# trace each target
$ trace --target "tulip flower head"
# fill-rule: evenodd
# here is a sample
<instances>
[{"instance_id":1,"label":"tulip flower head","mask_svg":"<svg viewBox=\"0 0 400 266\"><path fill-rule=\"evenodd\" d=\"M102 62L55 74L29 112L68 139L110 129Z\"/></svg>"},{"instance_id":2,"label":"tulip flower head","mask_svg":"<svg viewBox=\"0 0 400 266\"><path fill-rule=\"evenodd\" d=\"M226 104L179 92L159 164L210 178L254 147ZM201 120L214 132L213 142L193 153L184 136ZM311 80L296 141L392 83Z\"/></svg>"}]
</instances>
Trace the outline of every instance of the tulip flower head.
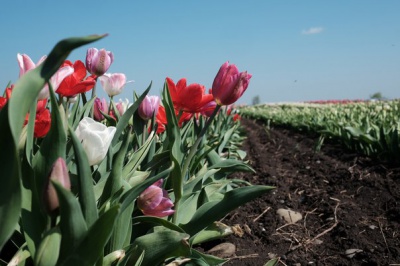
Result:
<instances>
[{"instance_id":1,"label":"tulip flower head","mask_svg":"<svg viewBox=\"0 0 400 266\"><path fill-rule=\"evenodd\" d=\"M64 79L58 87L56 93L62 96L67 97L71 97L77 95L77 94L86 92L92 89L96 83L95 76L90 76L86 77L87 72L85 66L83 62L77 59L73 64L70 60L65 60L61 67L69 66L73 68L73 73Z\"/></svg>"},{"instance_id":2,"label":"tulip flower head","mask_svg":"<svg viewBox=\"0 0 400 266\"><path fill-rule=\"evenodd\" d=\"M105 119L102 113L101 112L105 113L106 115L108 112L108 104L105 98L99 99L101 98L96 98L94 102L93 113L94 119L99 122Z\"/></svg>"},{"instance_id":3,"label":"tulip flower head","mask_svg":"<svg viewBox=\"0 0 400 266\"><path fill-rule=\"evenodd\" d=\"M25 54L19 54L18 52L17 56L17 60L19 65L20 70L19 77L23 76L26 72L35 68L43 62L47 57L48 56L42 56L36 65L29 56Z\"/></svg>"},{"instance_id":4,"label":"tulip flower head","mask_svg":"<svg viewBox=\"0 0 400 266\"><path fill-rule=\"evenodd\" d=\"M142 192L137 201L138 207L143 213L145 215L151 216L162 217L168 216L174 213L174 210L171 209L174 205L170 199L169 199L167 191L161 188L163 180L161 179L155 183Z\"/></svg>"},{"instance_id":5,"label":"tulip flower head","mask_svg":"<svg viewBox=\"0 0 400 266\"><path fill-rule=\"evenodd\" d=\"M205 86L195 83L187 85L186 78L182 78L175 84L171 78L167 77L166 80L168 87L175 109L179 111L184 111L190 113L196 113L201 111L204 106L213 100L213 96L210 94L205 94Z\"/></svg>"},{"instance_id":6,"label":"tulip flower head","mask_svg":"<svg viewBox=\"0 0 400 266\"><path fill-rule=\"evenodd\" d=\"M142 119L147 121L153 117L153 114L157 115L157 113L160 103L160 97L158 96L147 96L147 94L139 106L138 113L139 115Z\"/></svg>"},{"instance_id":7,"label":"tulip flower head","mask_svg":"<svg viewBox=\"0 0 400 266\"><path fill-rule=\"evenodd\" d=\"M222 105L229 105L237 101L243 94L248 87L249 81L252 75L246 72L239 72L238 68L234 65L229 65L229 62L225 62L221 67L214 80L212 87L212 93L217 104Z\"/></svg>"},{"instance_id":8,"label":"tulip flower head","mask_svg":"<svg viewBox=\"0 0 400 266\"><path fill-rule=\"evenodd\" d=\"M90 166L97 165L104 159L106 155L112 140L116 131L116 128L112 126L108 127L101 123L94 121L92 118L86 117L80 121L78 126L75 132L79 140L80 140L88 158Z\"/></svg>"},{"instance_id":9,"label":"tulip flower head","mask_svg":"<svg viewBox=\"0 0 400 266\"><path fill-rule=\"evenodd\" d=\"M128 99L122 100L123 99L119 99L118 103L116 103L116 108L121 116L125 113L128 108L133 104L129 103L129 100Z\"/></svg>"},{"instance_id":10,"label":"tulip flower head","mask_svg":"<svg viewBox=\"0 0 400 266\"><path fill-rule=\"evenodd\" d=\"M112 73L107 73L99 77L101 83L103 88L110 98L121 93L124 86L128 83L133 82L131 81L126 82L126 78L125 74L121 73L116 73L110 74Z\"/></svg>"},{"instance_id":11,"label":"tulip flower head","mask_svg":"<svg viewBox=\"0 0 400 266\"><path fill-rule=\"evenodd\" d=\"M53 165L44 188L43 198L45 206L46 211L51 215L56 213L59 206L59 202L57 194L55 189L50 180L56 181L62 185L65 189L70 190L71 185L70 182L70 178L68 173L68 169L66 163L64 159L60 157L55 162Z\"/></svg>"},{"instance_id":12,"label":"tulip flower head","mask_svg":"<svg viewBox=\"0 0 400 266\"><path fill-rule=\"evenodd\" d=\"M86 58L86 67L87 71L93 75L100 76L101 76L106 73L112 63L114 59L113 53L104 49L89 48L87 51Z\"/></svg>"}]
</instances>

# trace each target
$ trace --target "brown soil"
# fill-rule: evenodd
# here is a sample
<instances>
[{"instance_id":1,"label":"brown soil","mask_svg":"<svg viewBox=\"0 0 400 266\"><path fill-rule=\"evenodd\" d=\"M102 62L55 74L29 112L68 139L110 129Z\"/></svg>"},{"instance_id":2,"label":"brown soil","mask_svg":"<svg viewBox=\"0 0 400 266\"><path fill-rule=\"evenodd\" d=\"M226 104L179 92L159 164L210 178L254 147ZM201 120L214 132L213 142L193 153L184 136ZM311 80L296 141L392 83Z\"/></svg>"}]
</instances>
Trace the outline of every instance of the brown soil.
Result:
<instances>
[{"instance_id":1,"label":"brown soil","mask_svg":"<svg viewBox=\"0 0 400 266\"><path fill-rule=\"evenodd\" d=\"M250 165L255 169L256 173L237 173L232 177L247 180L253 184L270 185L277 187L273 191L241 207L223 219L222 222L229 225L239 225L244 232L243 236L232 235L220 241L215 241L204 246L206 250L220 243L229 242L236 246L236 251L225 265L253 265L262 266L272 258L279 258L279 265L400 265L400 168L389 167L364 157L344 151L338 144L325 143L319 153L313 150L318 138L280 128L273 128L267 131L261 123L243 119L242 122L247 138L242 148L247 151ZM294 224L287 224L276 214L277 208L286 208L302 213L303 219ZM345 255L348 249L358 249L352 259Z\"/></svg>"}]
</instances>

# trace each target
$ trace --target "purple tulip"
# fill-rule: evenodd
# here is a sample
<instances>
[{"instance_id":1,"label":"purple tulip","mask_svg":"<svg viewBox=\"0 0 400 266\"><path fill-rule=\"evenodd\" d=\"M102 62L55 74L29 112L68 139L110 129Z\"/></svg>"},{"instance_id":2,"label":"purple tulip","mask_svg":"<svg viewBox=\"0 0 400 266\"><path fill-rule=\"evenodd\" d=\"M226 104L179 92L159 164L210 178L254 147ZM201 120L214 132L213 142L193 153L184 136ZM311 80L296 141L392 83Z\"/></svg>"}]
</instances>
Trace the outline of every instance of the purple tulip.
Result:
<instances>
[{"instance_id":1,"label":"purple tulip","mask_svg":"<svg viewBox=\"0 0 400 266\"><path fill-rule=\"evenodd\" d=\"M105 119L102 113L101 112L105 113L106 115L108 112L108 104L105 98L99 99L101 98L96 98L94 102L93 116L95 120L99 122Z\"/></svg>"},{"instance_id":2,"label":"purple tulip","mask_svg":"<svg viewBox=\"0 0 400 266\"><path fill-rule=\"evenodd\" d=\"M106 73L113 61L114 60L113 53L104 49L89 48L87 51L86 58L86 68L88 72L92 74L97 76L101 76Z\"/></svg>"},{"instance_id":3,"label":"purple tulip","mask_svg":"<svg viewBox=\"0 0 400 266\"><path fill-rule=\"evenodd\" d=\"M64 159L60 157L54 163L51 171L45 186L44 191L43 197L45 205L46 211L51 215L56 213L59 206L59 202L57 194L55 189L50 180L56 181L62 185L62 186L68 190L70 190L71 185L69 176L67 166Z\"/></svg>"},{"instance_id":4,"label":"purple tulip","mask_svg":"<svg viewBox=\"0 0 400 266\"><path fill-rule=\"evenodd\" d=\"M248 87L249 81L252 75L247 73L247 71L243 72L239 72L238 68L233 64L229 66L229 62L225 62L221 67L214 80L212 87L212 93L217 104L222 105L229 105L237 101L242 95Z\"/></svg>"},{"instance_id":5,"label":"purple tulip","mask_svg":"<svg viewBox=\"0 0 400 266\"><path fill-rule=\"evenodd\" d=\"M151 216L162 217L168 216L174 213L174 210L171 209L174 205L172 201L169 199L167 191L161 188L163 180L161 179L155 183L142 192L137 201L138 207L143 213L145 215Z\"/></svg>"},{"instance_id":6,"label":"purple tulip","mask_svg":"<svg viewBox=\"0 0 400 266\"><path fill-rule=\"evenodd\" d=\"M142 119L147 121L153 117L153 114L156 115L160 104L160 97L158 96L147 96L147 94L139 106L138 113L139 115Z\"/></svg>"}]
</instances>

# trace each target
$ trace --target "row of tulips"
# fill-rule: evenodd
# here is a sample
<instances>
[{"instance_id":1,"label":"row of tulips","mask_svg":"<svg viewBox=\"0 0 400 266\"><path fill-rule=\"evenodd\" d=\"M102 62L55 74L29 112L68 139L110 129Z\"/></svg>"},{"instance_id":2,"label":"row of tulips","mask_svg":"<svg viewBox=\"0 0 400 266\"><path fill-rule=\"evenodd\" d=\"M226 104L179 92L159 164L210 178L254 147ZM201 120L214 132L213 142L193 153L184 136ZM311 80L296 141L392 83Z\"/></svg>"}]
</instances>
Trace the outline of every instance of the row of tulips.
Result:
<instances>
[{"instance_id":1,"label":"row of tulips","mask_svg":"<svg viewBox=\"0 0 400 266\"><path fill-rule=\"evenodd\" d=\"M340 142L348 149L383 161L398 164L400 163L400 137L399 133L400 127L399 119L400 103L397 99L392 101L369 101L341 102L338 104L288 104L251 106L241 109L242 114L249 117L266 121L270 126L277 125L284 125L298 130L321 134L316 147L320 148L326 138L330 138Z\"/></svg>"},{"instance_id":2,"label":"row of tulips","mask_svg":"<svg viewBox=\"0 0 400 266\"><path fill-rule=\"evenodd\" d=\"M8 86L0 100L0 166L2 170L0 192L0 264L11 265L221 265L225 260L198 252L195 245L233 233L230 226L217 222L232 210L272 189L268 186L253 186L241 180L228 179L228 175L237 171L254 171L243 161L246 155L239 147L243 139L239 129L239 116L231 105L244 93L252 76L246 72L239 72L236 66L228 63L221 66L208 93L202 84L188 84L184 78L175 83L171 78L166 78L161 96L148 96L152 84L140 95L132 94L133 101L114 102L114 96L118 95L127 83L125 75L107 73L114 60L112 52L90 48L87 52L86 61L67 61L67 55L74 49L105 37L94 35L81 38L71 38L60 41L49 54L36 64L26 55L17 54L21 77L15 84ZM99 80L109 99L101 99L96 96L96 84Z\"/></svg>"}]
</instances>

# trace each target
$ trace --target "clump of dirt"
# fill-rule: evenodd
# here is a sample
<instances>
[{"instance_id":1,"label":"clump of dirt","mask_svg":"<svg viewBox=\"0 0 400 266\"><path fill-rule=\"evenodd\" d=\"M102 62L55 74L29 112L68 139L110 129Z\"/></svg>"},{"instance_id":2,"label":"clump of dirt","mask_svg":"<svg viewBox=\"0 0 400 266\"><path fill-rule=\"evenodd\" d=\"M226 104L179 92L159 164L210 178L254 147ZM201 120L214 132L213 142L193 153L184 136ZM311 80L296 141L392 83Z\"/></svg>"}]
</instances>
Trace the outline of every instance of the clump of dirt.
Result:
<instances>
[{"instance_id":1,"label":"clump of dirt","mask_svg":"<svg viewBox=\"0 0 400 266\"><path fill-rule=\"evenodd\" d=\"M222 242L234 243L236 250L225 265L263 265L272 258L279 258L279 265L386 265L400 263L400 169L386 166L367 158L347 152L339 145L332 143L325 143L320 152L314 152L318 137L298 133L282 128L272 128L268 131L263 124L251 120L243 119L242 124L247 137L242 148L248 152L249 163L257 173L235 173L233 178L240 178L255 184L276 186L273 191L237 209L222 220L224 224L240 226L244 233L242 237L232 235L220 241L215 241L204 246L205 250ZM302 220L292 224L285 223L275 212L280 208L296 211L302 215Z\"/></svg>"}]
</instances>

